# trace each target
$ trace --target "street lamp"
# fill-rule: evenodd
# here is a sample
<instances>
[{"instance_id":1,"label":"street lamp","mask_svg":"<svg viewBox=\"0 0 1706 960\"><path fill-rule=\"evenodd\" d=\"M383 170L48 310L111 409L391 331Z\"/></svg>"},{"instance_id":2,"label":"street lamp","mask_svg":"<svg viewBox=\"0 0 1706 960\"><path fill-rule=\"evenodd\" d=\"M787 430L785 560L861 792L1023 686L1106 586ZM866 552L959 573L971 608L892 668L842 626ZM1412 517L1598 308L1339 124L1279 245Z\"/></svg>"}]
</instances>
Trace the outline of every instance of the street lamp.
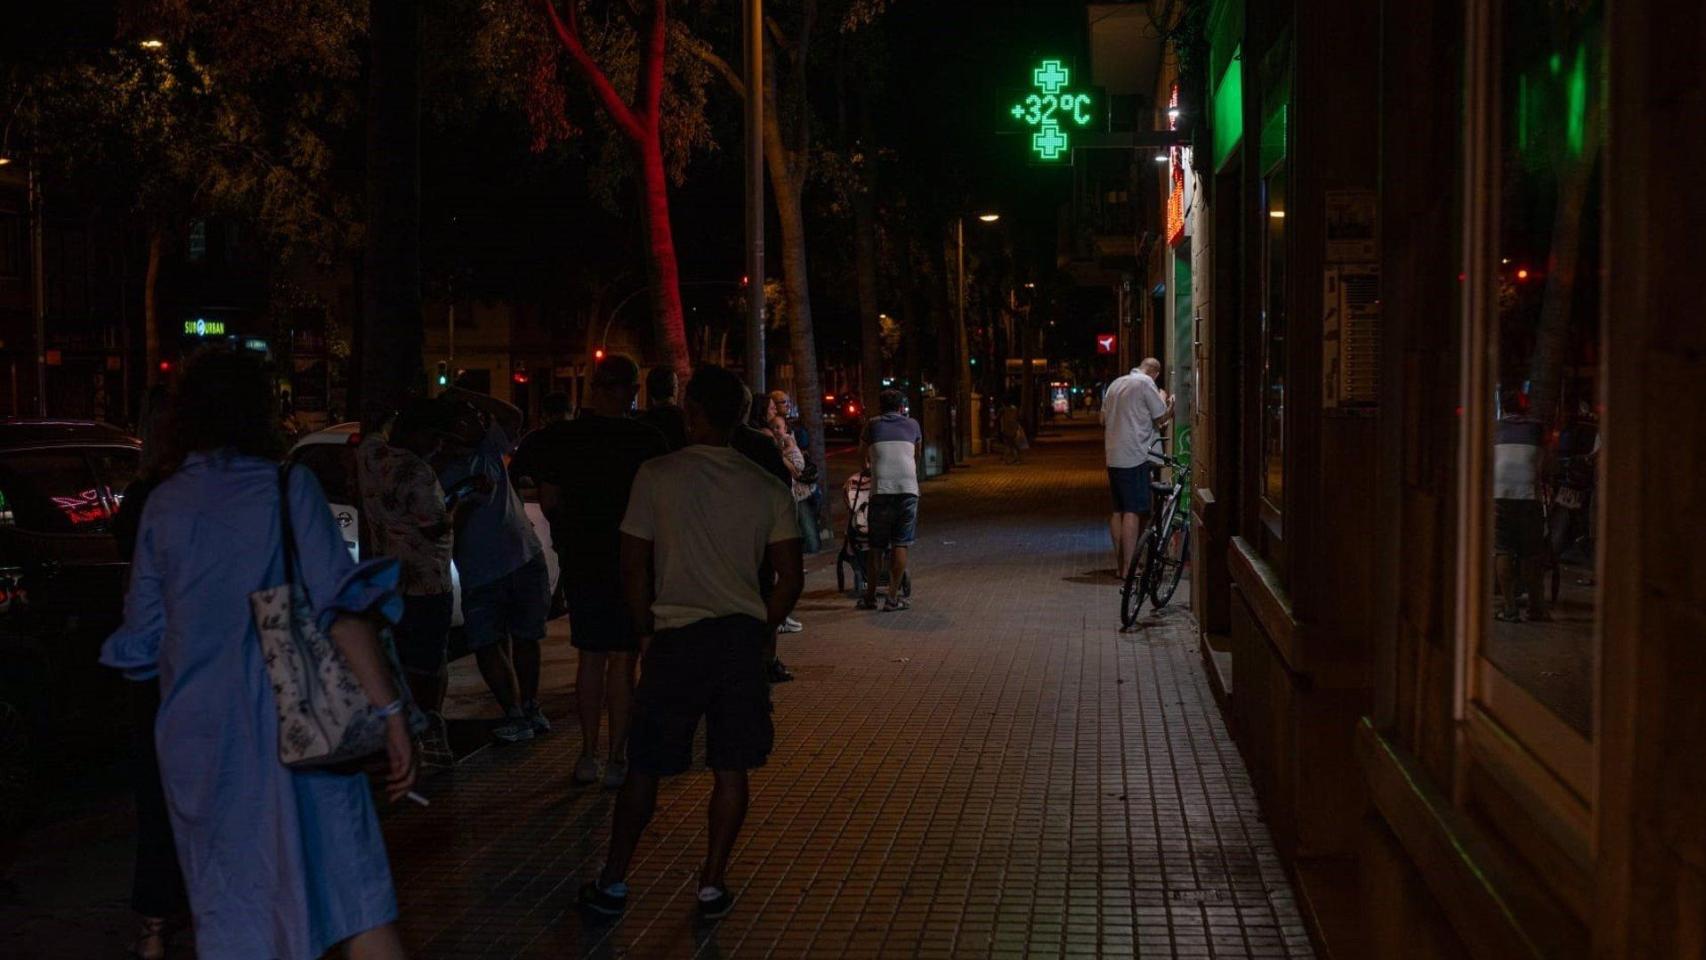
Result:
<instances>
[{"instance_id":1,"label":"street lamp","mask_svg":"<svg viewBox=\"0 0 1706 960\"><path fill-rule=\"evenodd\" d=\"M156 38L149 38L139 41L138 46L143 49L150 51L159 51L164 49L165 45L164 41Z\"/></svg>"},{"instance_id":2,"label":"street lamp","mask_svg":"<svg viewBox=\"0 0 1706 960\"><path fill-rule=\"evenodd\" d=\"M956 218L958 283L957 333L960 362L959 377L960 381L956 399L959 407L961 420L957 438L961 459L969 459L972 422L971 397L971 360L965 318L965 311L967 295L965 271L965 250L964 229L966 217L962 215ZM985 223L994 223L1000 219L1000 213L991 211L975 214L978 220Z\"/></svg>"}]
</instances>

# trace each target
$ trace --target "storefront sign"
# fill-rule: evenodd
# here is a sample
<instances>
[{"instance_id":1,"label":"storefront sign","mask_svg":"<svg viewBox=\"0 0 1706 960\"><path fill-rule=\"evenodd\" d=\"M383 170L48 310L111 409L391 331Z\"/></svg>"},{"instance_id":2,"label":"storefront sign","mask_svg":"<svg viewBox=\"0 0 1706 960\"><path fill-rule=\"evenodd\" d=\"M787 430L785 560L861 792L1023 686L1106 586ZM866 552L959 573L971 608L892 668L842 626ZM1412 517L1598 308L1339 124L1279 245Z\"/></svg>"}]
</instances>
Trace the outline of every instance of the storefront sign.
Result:
<instances>
[{"instance_id":1,"label":"storefront sign","mask_svg":"<svg viewBox=\"0 0 1706 960\"><path fill-rule=\"evenodd\" d=\"M185 321L183 327L183 333L188 336L202 337L213 336L222 336L226 334L224 321L210 321L203 318L198 318L194 320Z\"/></svg>"},{"instance_id":2,"label":"storefront sign","mask_svg":"<svg viewBox=\"0 0 1706 960\"><path fill-rule=\"evenodd\" d=\"M1008 112L1013 119L1030 130L1028 142L1034 160L1054 163L1070 157L1070 130L1087 127L1093 122L1099 99L1086 89L1070 89L1071 71L1058 58L1043 61L1030 71L1031 91L1009 107Z\"/></svg>"},{"instance_id":3,"label":"storefront sign","mask_svg":"<svg viewBox=\"0 0 1706 960\"><path fill-rule=\"evenodd\" d=\"M1096 351L1098 355L1111 355L1116 352L1117 342L1117 336L1112 333L1102 333L1096 335L1095 341Z\"/></svg>"}]
</instances>

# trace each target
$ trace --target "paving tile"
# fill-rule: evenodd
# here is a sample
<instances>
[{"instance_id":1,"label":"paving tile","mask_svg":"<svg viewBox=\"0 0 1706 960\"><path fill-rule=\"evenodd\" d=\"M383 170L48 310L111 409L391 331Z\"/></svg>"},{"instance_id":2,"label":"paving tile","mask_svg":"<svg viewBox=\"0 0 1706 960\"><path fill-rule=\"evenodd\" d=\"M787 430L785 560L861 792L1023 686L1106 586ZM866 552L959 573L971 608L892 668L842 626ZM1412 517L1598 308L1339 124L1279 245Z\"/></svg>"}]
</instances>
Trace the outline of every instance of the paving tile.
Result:
<instances>
[{"instance_id":1,"label":"paving tile","mask_svg":"<svg viewBox=\"0 0 1706 960\"><path fill-rule=\"evenodd\" d=\"M919 541L913 552L915 607L899 614L862 614L835 591L832 557L813 558L799 615L807 630L780 639L797 681L775 688L777 743L770 765L753 775L752 805L732 870L741 898L730 918L708 930L692 920L694 871L704 849L709 776L699 771L668 782L633 868L631 909L618 923L590 924L573 906L575 888L598 868L608 833L611 794L567 787L580 744L571 723L526 746L486 750L425 788L433 807L392 811L385 819L405 936L418 958L503 957L1313 957L1298 910L1244 770L1205 682L1189 611L1171 606L1134 635L1117 631L1117 586L1097 572L1109 566L1099 432L1079 426L1040 439L1024 465L1010 467L986 458L924 486ZM554 716L573 717L572 657L559 656L544 701Z\"/></svg>"}]
</instances>

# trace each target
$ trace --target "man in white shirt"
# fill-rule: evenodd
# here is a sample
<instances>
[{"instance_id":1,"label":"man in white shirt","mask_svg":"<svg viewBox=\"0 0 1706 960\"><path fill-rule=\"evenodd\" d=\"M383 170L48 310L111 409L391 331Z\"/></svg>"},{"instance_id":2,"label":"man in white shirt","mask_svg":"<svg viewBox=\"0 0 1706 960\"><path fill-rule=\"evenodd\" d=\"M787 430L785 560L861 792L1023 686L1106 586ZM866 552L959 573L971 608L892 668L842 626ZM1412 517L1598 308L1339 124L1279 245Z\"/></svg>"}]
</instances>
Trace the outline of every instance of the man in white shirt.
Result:
<instances>
[{"instance_id":1,"label":"man in white shirt","mask_svg":"<svg viewBox=\"0 0 1706 960\"><path fill-rule=\"evenodd\" d=\"M1150 515L1155 459L1153 455L1160 430L1173 420L1174 412L1171 399L1164 400L1155 383L1161 369L1158 359L1146 358L1128 374L1113 381L1105 393L1100 416L1105 429L1105 455L1113 502L1110 532L1116 551L1116 576L1124 577Z\"/></svg>"},{"instance_id":2,"label":"man in white shirt","mask_svg":"<svg viewBox=\"0 0 1706 960\"><path fill-rule=\"evenodd\" d=\"M626 909L626 870L655 807L660 778L684 772L690 767L693 741L701 716L706 720L706 759L715 779L710 805L708 852L699 882L699 914L706 919L721 919L733 906L725 871L748 806L748 771L765 764L773 743L767 670L771 639L803 590L801 539L791 492L729 443L731 433L745 417L752 398L738 376L710 364L697 370L684 392L688 447L643 463L635 477L621 529L622 586L642 654L629 747L629 774L615 808L608 859L598 880L581 888L582 906L612 916ZM767 558L777 580L767 599L760 591L759 567Z\"/></svg>"}]
</instances>

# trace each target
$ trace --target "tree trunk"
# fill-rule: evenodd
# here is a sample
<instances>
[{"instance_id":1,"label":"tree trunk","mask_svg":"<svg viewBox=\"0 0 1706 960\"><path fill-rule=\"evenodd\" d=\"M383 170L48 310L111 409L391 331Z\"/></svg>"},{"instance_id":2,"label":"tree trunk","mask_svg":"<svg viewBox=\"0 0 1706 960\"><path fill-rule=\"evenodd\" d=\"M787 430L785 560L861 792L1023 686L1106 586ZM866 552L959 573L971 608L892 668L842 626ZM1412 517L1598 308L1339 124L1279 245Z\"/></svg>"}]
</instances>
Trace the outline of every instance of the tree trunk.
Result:
<instances>
[{"instance_id":1,"label":"tree trunk","mask_svg":"<svg viewBox=\"0 0 1706 960\"><path fill-rule=\"evenodd\" d=\"M771 161L772 183L781 225L783 279L790 323L790 347L795 373L796 401L810 438L809 458L817 465L820 477L828 479L823 428L822 395L810 303L804 218L800 192L789 176L779 177L776 166L786 160ZM774 154L767 150L767 159Z\"/></svg>"},{"instance_id":2,"label":"tree trunk","mask_svg":"<svg viewBox=\"0 0 1706 960\"><path fill-rule=\"evenodd\" d=\"M678 268L669 211L668 183L659 136L655 134L637 145L638 158L642 173L641 181L647 242L647 269L656 341L666 363L674 368L683 384L691 377L692 367L681 300Z\"/></svg>"},{"instance_id":3,"label":"tree trunk","mask_svg":"<svg viewBox=\"0 0 1706 960\"><path fill-rule=\"evenodd\" d=\"M861 318L861 334L862 400L866 407L876 409L877 396L881 389L882 362L882 339L877 275L878 271L874 187L870 169L872 158L867 157L864 172L854 197L856 274Z\"/></svg>"},{"instance_id":4,"label":"tree trunk","mask_svg":"<svg viewBox=\"0 0 1706 960\"><path fill-rule=\"evenodd\" d=\"M1598 157L1600 112L1597 108L1589 111L1584 125L1586 142L1580 156L1569 162L1559 179L1549 258L1531 370L1531 414L1545 423L1553 424L1561 398L1563 368L1566 363L1570 337L1570 320L1575 307L1577 273L1583 246L1582 219Z\"/></svg>"},{"instance_id":5,"label":"tree trunk","mask_svg":"<svg viewBox=\"0 0 1706 960\"><path fill-rule=\"evenodd\" d=\"M369 10L371 62L369 70L366 189L367 221L364 257L360 373L353 381L349 407L367 421L399 407L422 387L424 337L421 312L420 218L420 24L418 8L412 0L371 0Z\"/></svg>"},{"instance_id":6,"label":"tree trunk","mask_svg":"<svg viewBox=\"0 0 1706 960\"><path fill-rule=\"evenodd\" d=\"M147 261L143 291L143 309L145 368L145 382L150 388L160 382L161 344L158 313L158 285L161 262L165 239L165 231L157 222L149 227Z\"/></svg>"}]
</instances>

